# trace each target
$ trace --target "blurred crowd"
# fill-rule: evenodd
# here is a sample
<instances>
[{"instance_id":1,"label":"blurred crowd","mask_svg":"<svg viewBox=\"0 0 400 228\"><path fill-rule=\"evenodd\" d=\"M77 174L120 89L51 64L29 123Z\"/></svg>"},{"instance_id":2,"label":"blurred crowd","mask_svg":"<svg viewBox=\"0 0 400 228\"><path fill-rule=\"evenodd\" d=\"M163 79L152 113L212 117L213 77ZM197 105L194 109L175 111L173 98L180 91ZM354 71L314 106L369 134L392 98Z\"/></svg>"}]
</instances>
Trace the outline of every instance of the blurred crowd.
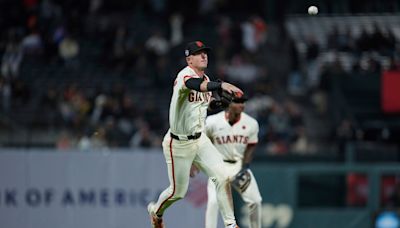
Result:
<instances>
[{"instance_id":1,"label":"blurred crowd","mask_svg":"<svg viewBox=\"0 0 400 228\"><path fill-rule=\"evenodd\" d=\"M326 79L323 78L327 72L341 72L366 74L371 73L379 74L385 70L400 70L399 39L395 36L392 28L379 26L375 21L372 28L363 27L359 31L355 31L348 26L334 25L326 35L325 42L327 43L321 44L312 36L306 38L306 50L304 59L307 64L307 85L312 88L317 88L326 90Z\"/></svg>"},{"instance_id":2,"label":"blurred crowd","mask_svg":"<svg viewBox=\"0 0 400 228\"><path fill-rule=\"evenodd\" d=\"M196 17L183 10L169 13L164 1L150 1L145 4L121 2L115 3L92 0L87 2L45 0L41 1L27 1L15 2L2 8L3 21L0 25L2 32L0 49L2 54L0 84L2 112L7 116L9 121L20 121L14 113L26 112L21 122L28 128L46 131L50 129L60 133L54 144L59 148L65 149L77 147L83 149L121 147L159 147L161 139L167 127L168 98L171 83L177 71L185 65L182 51L186 42L193 39L202 39L213 47L209 73L212 78L219 78L238 84L251 96L262 94L271 105L262 110L248 110L255 115L260 115L259 119L263 127L260 141L264 144L271 142L268 147L274 153L287 152L302 130L294 129L303 124L301 120L301 112L294 102L282 103L276 101L262 89L268 85L268 74L263 63L264 47L267 40L267 23L259 16L245 12L237 18L226 15L216 16L216 11L225 7L201 2L201 16L208 15L204 21L206 27L197 24ZM90 67L108 70L113 78L102 84L104 78L92 76L89 84L79 80L80 73ZM46 68L55 68L41 84L35 84L36 78L43 77ZM68 80L72 75L78 75L78 79L74 81ZM68 72L63 75L56 73L59 71ZM123 4L128 4L125 12ZM202 29L207 31L195 31Z\"/></svg>"},{"instance_id":3,"label":"blurred crowd","mask_svg":"<svg viewBox=\"0 0 400 228\"><path fill-rule=\"evenodd\" d=\"M53 145L61 149L79 148L83 150L119 147L158 147L168 126L168 103L173 79L180 68L185 65L183 51L186 41L201 39L212 48L208 73L213 79L219 78L239 85L251 98L247 103L247 112L256 117L260 124L260 147L264 154L285 154L289 152L306 153L314 149L308 134L310 130L305 119L306 104L296 99L296 95L306 95L303 91L325 89L322 79L312 79L323 75L323 70L340 68L337 61L325 61L316 74L313 62L321 55L321 47L310 38L307 44L308 79L298 75L300 56L295 50L280 58L281 51L275 43L291 41L283 30L266 23L262 16L262 9L250 10L238 1L234 1L236 5L244 7L240 13L226 1L195 1L201 11L194 13L187 10L191 4L182 2L181 6L173 10L164 0L146 1L111 1L93 0L87 1L26 0L1 3L0 38L1 71L0 80L1 126L7 129L14 125L23 127L31 131L58 132ZM357 39L347 34L340 34L334 29L327 37L329 50L350 52L360 57L350 70L364 70L367 61L369 71L382 69L371 57L363 58L366 51L374 50L383 55L394 57L393 51L397 41L392 34L376 32L370 36L364 33ZM313 96L320 107L320 112L324 111L323 99ZM280 70L293 70L286 76ZM395 62L391 62L391 67L395 67Z\"/></svg>"},{"instance_id":4,"label":"blurred crowd","mask_svg":"<svg viewBox=\"0 0 400 228\"><path fill-rule=\"evenodd\" d=\"M299 35L292 31L293 39L291 43L292 56L299 62L294 64L288 80L288 91L292 94L308 94L317 114L328 116L332 119L333 126L331 132L333 138L338 142L338 146L342 151L345 143L354 140L368 140L367 132L359 127L363 119L357 119L357 114L366 116L370 115L375 120L374 131L379 131L375 140L386 141L391 136L395 136L397 130L388 128L399 128L399 126L391 126L380 119L387 117L381 112L381 93L384 88L379 86L383 72L389 71L400 72L400 51L398 27L396 22L397 16L392 17L338 16L331 19L324 17L314 21L309 18L301 18L302 22L297 23L298 27L308 22L313 24L314 28L308 28ZM339 100L343 100L351 107L340 106ZM356 109L360 104L359 113L352 113L351 109ZM395 115L391 115L391 119L395 120ZM348 101L355 101L354 105ZM344 94L342 90L346 90Z\"/></svg>"}]
</instances>

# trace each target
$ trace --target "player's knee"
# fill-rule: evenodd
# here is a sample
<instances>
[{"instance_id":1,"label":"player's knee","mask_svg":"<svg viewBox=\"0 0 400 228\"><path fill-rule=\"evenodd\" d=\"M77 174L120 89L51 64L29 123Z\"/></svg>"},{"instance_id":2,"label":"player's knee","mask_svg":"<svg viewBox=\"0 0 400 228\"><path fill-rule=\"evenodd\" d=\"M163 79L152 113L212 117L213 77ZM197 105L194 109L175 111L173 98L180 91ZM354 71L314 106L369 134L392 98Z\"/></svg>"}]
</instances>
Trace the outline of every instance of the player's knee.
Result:
<instances>
[{"instance_id":1,"label":"player's knee","mask_svg":"<svg viewBox=\"0 0 400 228\"><path fill-rule=\"evenodd\" d=\"M229 175L225 174L221 174L216 177L216 182L224 184L230 182Z\"/></svg>"},{"instance_id":2,"label":"player's knee","mask_svg":"<svg viewBox=\"0 0 400 228\"><path fill-rule=\"evenodd\" d=\"M229 179L225 178L219 178L217 179L216 179L214 183L215 183L217 189L225 186L229 185Z\"/></svg>"},{"instance_id":3,"label":"player's knee","mask_svg":"<svg viewBox=\"0 0 400 228\"><path fill-rule=\"evenodd\" d=\"M222 174L221 175L217 175L213 177L210 177L210 179L215 185L217 189L225 186L230 183L229 178L229 176Z\"/></svg>"},{"instance_id":4,"label":"player's knee","mask_svg":"<svg viewBox=\"0 0 400 228\"><path fill-rule=\"evenodd\" d=\"M253 204L260 205L262 204L262 199L261 195L255 196L253 195L251 198L246 200L246 204L249 205Z\"/></svg>"},{"instance_id":5,"label":"player's knee","mask_svg":"<svg viewBox=\"0 0 400 228\"><path fill-rule=\"evenodd\" d=\"M259 209L260 207L261 209L261 201L258 202L248 203L247 202L247 207L248 207L250 211Z\"/></svg>"}]
</instances>

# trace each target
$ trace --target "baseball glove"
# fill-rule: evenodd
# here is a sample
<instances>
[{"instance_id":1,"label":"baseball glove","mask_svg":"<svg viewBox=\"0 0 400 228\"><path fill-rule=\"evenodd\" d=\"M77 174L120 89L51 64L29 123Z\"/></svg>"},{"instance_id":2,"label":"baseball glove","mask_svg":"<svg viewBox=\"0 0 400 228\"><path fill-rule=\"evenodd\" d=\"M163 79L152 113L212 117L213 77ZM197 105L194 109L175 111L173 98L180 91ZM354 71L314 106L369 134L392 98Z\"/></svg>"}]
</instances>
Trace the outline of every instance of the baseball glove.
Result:
<instances>
[{"instance_id":1,"label":"baseball glove","mask_svg":"<svg viewBox=\"0 0 400 228\"><path fill-rule=\"evenodd\" d=\"M218 94L223 104L226 104L228 107L231 102L232 102L235 97L233 93L230 93L224 90L220 89L219 91L218 89Z\"/></svg>"},{"instance_id":2,"label":"baseball glove","mask_svg":"<svg viewBox=\"0 0 400 228\"><path fill-rule=\"evenodd\" d=\"M239 193L243 193L248 187L250 183L251 179L251 176L249 170L250 169L244 168L236 174L234 178L231 182L232 187L238 191Z\"/></svg>"},{"instance_id":3,"label":"baseball glove","mask_svg":"<svg viewBox=\"0 0 400 228\"><path fill-rule=\"evenodd\" d=\"M233 94L221 89L219 89L215 95L215 99L210 102L210 108L213 109L223 108L224 109L228 107L235 97Z\"/></svg>"}]
</instances>

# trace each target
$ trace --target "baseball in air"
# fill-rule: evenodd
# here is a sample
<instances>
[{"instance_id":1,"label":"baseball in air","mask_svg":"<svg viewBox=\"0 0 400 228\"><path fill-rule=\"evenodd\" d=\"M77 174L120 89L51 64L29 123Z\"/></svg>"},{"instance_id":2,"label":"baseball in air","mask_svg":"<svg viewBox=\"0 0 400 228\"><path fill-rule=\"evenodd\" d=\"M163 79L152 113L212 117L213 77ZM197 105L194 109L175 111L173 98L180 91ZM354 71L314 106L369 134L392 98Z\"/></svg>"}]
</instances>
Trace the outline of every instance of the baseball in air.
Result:
<instances>
[{"instance_id":1,"label":"baseball in air","mask_svg":"<svg viewBox=\"0 0 400 228\"><path fill-rule=\"evenodd\" d=\"M318 14L318 8L315 6L310 6L308 9L308 14L310 15L314 15Z\"/></svg>"}]
</instances>

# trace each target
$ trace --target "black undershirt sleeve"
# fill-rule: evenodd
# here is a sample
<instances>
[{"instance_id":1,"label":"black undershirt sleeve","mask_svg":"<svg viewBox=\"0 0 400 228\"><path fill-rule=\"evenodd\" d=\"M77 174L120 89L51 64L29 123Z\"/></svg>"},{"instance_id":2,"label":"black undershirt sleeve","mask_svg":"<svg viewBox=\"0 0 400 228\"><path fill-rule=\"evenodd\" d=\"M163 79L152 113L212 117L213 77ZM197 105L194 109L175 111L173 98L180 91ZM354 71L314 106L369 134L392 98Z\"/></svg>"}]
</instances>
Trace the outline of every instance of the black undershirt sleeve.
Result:
<instances>
[{"instance_id":1,"label":"black undershirt sleeve","mask_svg":"<svg viewBox=\"0 0 400 228\"><path fill-rule=\"evenodd\" d=\"M186 80L185 84L187 88L201 92L200 87L200 86L203 81L203 79L199 78L191 78L187 80Z\"/></svg>"},{"instance_id":2,"label":"black undershirt sleeve","mask_svg":"<svg viewBox=\"0 0 400 228\"><path fill-rule=\"evenodd\" d=\"M187 80L186 80L185 84L187 88L201 92L203 92L200 90L200 86L203 81L203 79L199 78L191 78ZM217 90L221 88L221 82L217 82L211 81L207 83L207 91L213 91Z\"/></svg>"}]
</instances>

